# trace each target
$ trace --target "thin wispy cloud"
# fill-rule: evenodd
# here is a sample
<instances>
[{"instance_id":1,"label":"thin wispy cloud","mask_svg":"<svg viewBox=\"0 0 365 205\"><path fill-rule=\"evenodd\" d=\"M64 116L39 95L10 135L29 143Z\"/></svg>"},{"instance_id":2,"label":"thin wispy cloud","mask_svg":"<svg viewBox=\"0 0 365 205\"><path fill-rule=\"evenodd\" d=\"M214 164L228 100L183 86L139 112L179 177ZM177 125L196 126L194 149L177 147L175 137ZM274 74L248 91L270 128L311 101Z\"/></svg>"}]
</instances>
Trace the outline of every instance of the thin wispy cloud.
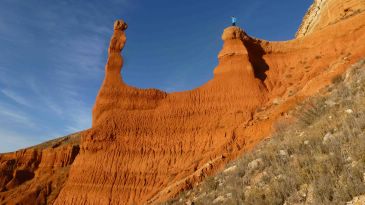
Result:
<instances>
[{"instance_id":1,"label":"thin wispy cloud","mask_svg":"<svg viewBox=\"0 0 365 205\"><path fill-rule=\"evenodd\" d=\"M8 120L19 122L25 124L29 124L30 120L26 117L24 115L14 112L8 110L0 109L0 115L4 117Z\"/></svg>"},{"instance_id":2,"label":"thin wispy cloud","mask_svg":"<svg viewBox=\"0 0 365 205\"><path fill-rule=\"evenodd\" d=\"M207 81L212 76L212 70L216 64L216 56L220 48L220 30L229 24L231 13L241 12L241 19L250 28L265 29L250 24L265 15L253 15L259 10L269 5L271 1L249 2L235 0L228 3L216 0L207 4L197 1L192 5L178 2L115 0L63 1L2 0L0 8L0 105L0 141L8 144L8 151L20 148L10 140L18 141L20 146L37 143L54 137L89 128L91 124L91 113L95 98L104 76L104 68L107 57L107 48L115 19L123 18L131 25L127 32L128 38L128 47L124 50L125 65L122 72L124 80L132 85L145 88L156 87L171 91L191 89ZM286 0L286 4L294 4L293 1ZM296 7L289 11L292 16ZM190 12L194 15L185 15Z\"/></svg>"},{"instance_id":3,"label":"thin wispy cloud","mask_svg":"<svg viewBox=\"0 0 365 205\"><path fill-rule=\"evenodd\" d=\"M16 110L16 108L13 108L9 106L5 106L4 104L0 104L0 116L2 117L0 121L6 121L11 123L15 123L22 124L22 126L26 126L30 128L34 127L35 125L32 121L29 116L22 112Z\"/></svg>"},{"instance_id":4,"label":"thin wispy cloud","mask_svg":"<svg viewBox=\"0 0 365 205\"><path fill-rule=\"evenodd\" d=\"M13 138L15 142L28 136L22 135L23 127L27 127L29 133L28 138L35 137L44 140L44 136L51 138L56 133L63 135L89 128L91 124L91 110L93 102L88 98L83 98L84 92L92 85L96 91L103 76L104 59L113 21L108 20L111 16L105 15L107 8L104 4L94 3L87 4L69 1L49 2L39 2L38 7L45 7L36 11L33 3L21 1L16 2L6 1L0 10L0 42L3 46L16 47L21 50L17 55L8 52L0 61L0 104L0 129L0 138L3 143ZM126 1L112 1L113 4L126 6ZM27 15L22 15L22 10L27 10ZM12 102L13 106L2 106ZM104 23L110 21L110 26ZM12 62L6 60L12 58ZM21 106L25 109L17 109Z\"/></svg>"},{"instance_id":5,"label":"thin wispy cloud","mask_svg":"<svg viewBox=\"0 0 365 205\"><path fill-rule=\"evenodd\" d=\"M86 79L91 78L102 75L104 59L103 60L103 55L106 51L106 45L105 38L100 35L90 34L82 36L78 39L69 40L57 43L54 47L58 51L55 51L55 56L51 58L52 62L56 65L54 72L54 76L60 76L61 81ZM62 50L62 54L60 53Z\"/></svg>"},{"instance_id":6,"label":"thin wispy cloud","mask_svg":"<svg viewBox=\"0 0 365 205\"><path fill-rule=\"evenodd\" d=\"M15 102L21 105L27 106L29 107L31 106L27 100L23 97L17 93L11 90L7 89L4 89L0 90L3 95L4 95Z\"/></svg>"}]
</instances>

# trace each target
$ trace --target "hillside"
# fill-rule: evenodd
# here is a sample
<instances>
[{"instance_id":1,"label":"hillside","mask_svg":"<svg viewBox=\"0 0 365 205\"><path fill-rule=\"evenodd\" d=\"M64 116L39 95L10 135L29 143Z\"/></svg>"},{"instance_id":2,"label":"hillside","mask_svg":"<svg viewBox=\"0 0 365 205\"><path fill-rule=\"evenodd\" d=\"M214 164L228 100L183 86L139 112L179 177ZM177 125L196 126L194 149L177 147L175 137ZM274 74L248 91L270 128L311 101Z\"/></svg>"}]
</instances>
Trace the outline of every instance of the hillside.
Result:
<instances>
[{"instance_id":1,"label":"hillside","mask_svg":"<svg viewBox=\"0 0 365 205\"><path fill-rule=\"evenodd\" d=\"M120 72L123 67L123 58L121 54L127 40L127 23L122 20L117 20L114 25L114 32L110 41L104 79L94 105L91 128L81 132L74 137L57 140L40 146L0 155L0 202L19 204L156 204L174 197L182 191L196 185L204 179L222 169L225 165L243 154L248 154L255 146L274 132L278 123L289 118L288 114L294 107L330 84L335 77L342 73L365 56L365 12L360 11L329 24L321 23L299 38L284 42L271 42L250 37L242 28L232 26L224 29L222 36L223 46L218 55L218 66L212 70L214 77L205 84L195 89L182 92L170 93L155 89L140 89L126 85ZM302 23L319 21L325 12L321 12L317 18L306 17ZM341 1L336 1L336 5L341 5ZM361 0L355 5L363 5ZM336 14L330 17L337 19Z\"/></svg>"},{"instance_id":2,"label":"hillside","mask_svg":"<svg viewBox=\"0 0 365 205\"><path fill-rule=\"evenodd\" d=\"M280 121L275 124L276 131L271 137L260 143L252 152L248 153L228 164L224 170L215 176L209 177L198 186L190 190L180 193L179 197L164 204L257 204L265 205L284 204L288 205L295 204L344 204L351 201L361 204L365 203L365 197L360 201L356 197L365 194L365 59L352 66L343 76L339 76L333 79L333 84L323 89L317 94L301 103L292 110L288 110L288 117L284 120Z\"/></svg>"}]
</instances>

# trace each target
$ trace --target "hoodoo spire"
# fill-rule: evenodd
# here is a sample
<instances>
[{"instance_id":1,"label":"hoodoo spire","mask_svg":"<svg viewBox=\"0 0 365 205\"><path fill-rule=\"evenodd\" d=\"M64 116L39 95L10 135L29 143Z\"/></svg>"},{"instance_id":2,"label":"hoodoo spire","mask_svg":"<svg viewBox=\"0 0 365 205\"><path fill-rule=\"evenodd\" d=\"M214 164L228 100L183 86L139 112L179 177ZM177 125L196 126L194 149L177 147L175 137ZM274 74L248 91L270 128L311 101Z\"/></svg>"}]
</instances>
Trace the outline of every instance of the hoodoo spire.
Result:
<instances>
[{"instance_id":1,"label":"hoodoo spire","mask_svg":"<svg viewBox=\"0 0 365 205\"><path fill-rule=\"evenodd\" d=\"M236 26L230 26L223 31L222 37L223 43L224 41L223 47L219 54L218 53L219 64L214 71L215 76L223 74L234 74L234 76L241 76L247 78L251 81L254 81L255 78L253 66L249 59L249 54L247 49L244 43L244 38L247 34L240 28Z\"/></svg>"}]
</instances>

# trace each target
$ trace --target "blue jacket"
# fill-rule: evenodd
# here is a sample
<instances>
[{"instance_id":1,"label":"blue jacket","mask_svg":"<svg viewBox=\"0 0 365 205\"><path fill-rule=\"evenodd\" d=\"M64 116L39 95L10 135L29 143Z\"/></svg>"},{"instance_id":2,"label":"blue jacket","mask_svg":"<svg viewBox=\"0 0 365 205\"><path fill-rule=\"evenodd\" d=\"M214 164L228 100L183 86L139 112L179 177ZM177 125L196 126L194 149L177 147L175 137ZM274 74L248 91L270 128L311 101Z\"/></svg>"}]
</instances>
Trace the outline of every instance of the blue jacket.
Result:
<instances>
[{"instance_id":1,"label":"blue jacket","mask_svg":"<svg viewBox=\"0 0 365 205\"><path fill-rule=\"evenodd\" d=\"M232 23L236 23L237 22L237 18L233 17L232 18Z\"/></svg>"}]
</instances>

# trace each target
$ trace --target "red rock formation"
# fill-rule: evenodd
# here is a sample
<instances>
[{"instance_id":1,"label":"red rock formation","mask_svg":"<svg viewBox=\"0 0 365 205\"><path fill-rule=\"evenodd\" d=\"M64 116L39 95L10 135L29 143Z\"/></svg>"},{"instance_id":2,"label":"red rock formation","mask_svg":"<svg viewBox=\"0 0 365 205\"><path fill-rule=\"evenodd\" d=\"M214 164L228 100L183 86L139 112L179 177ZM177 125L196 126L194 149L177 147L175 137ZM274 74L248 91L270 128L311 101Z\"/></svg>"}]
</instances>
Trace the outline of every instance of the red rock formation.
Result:
<instances>
[{"instance_id":1,"label":"red rock formation","mask_svg":"<svg viewBox=\"0 0 365 205\"><path fill-rule=\"evenodd\" d=\"M315 0L305 16L303 21L295 37L302 37L316 31L320 30L326 26L334 24L352 16L357 15L365 11L365 0Z\"/></svg>"},{"instance_id":2,"label":"red rock formation","mask_svg":"<svg viewBox=\"0 0 365 205\"><path fill-rule=\"evenodd\" d=\"M97 98L93 113L93 128L85 133L82 140L82 151L71 170L69 179L57 200L56 204L82 203L86 202L98 204L121 204L144 203L159 191L171 183L175 183L185 178L212 159L218 164L224 160L222 156L235 140L234 129L250 120L255 109L266 101L266 90L261 81L255 78L253 68L249 60L248 53L243 43L243 31L237 27L231 27L226 29L223 35L224 44L223 49L219 56L219 64L214 71L214 78L203 86L197 89L186 92L167 94L161 91L151 89L145 90L133 88L123 83L120 76L121 57L118 50L114 53L109 53L105 79ZM118 35L123 30L115 30L109 47L114 47L114 43L125 40L124 34ZM179 187L186 186L186 183L193 183L194 179L184 181ZM195 177L200 178L204 175L205 169ZM84 184L93 184L89 188L83 189Z\"/></svg>"},{"instance_id":3,"label":"red rock formation","mask_svg":"<svg viewBox=\"0 0 365 205\"><path fill-rule=\"evenodd\" d=\"M18 151L17 152L0 155L0 200L1 204L22 204L26 205L35 204L51 204L55 199L67 177L69 167L73 162L79 151L79 146L72 143L63 146L61 142L58 142L47 148L42 148L36 147Z\"/></svg>"},{"instance_id":4,"label":"red rock formation","mask_svg":"<svg viewBox=\"0 0 365 205\"><path fill-rule=\"evenodd\" d=\"M27 158L4 155L0 156L0 185L4 188L0 195L0 202L21 201L18 193L41 184L41 190L29 192L27 200L39 203L56 198L46 187L51 182L63 187L54 204L136 204L157 203L177 194L181 190L194 185L232 159L250 149L273 131L273 124L286 116L286 112L296 103L309 96L330 83L331 79L342 72L353 63L364 57L365 51L365 13L358 13L333 24L326 23L299 38L285 42L270 42L250 37L238 27L230 27L224 30L222 37L224 44L218 56L219 64L214 70L214 78L202 86L193 90L168 94L155 89L138 89L125 84L120 73L123 63L123 59L120 53L126 42L125 32L128 24L118 20L114 26L114 33L110 43L108 61L105 68L105 78L96 100L93 111L93 127L82 133L80 152L73 163L73 149L60 147L42 151L42 155L26 154ZM8 169L14 165L13 159L19 162L16 169ZM67 169L72 162L69 178ZM31 149L24 153L33 153ZM23 170L31 170L32 174Z\"/></svg>"},{"instance_id":5,"label":"red rock formation","mask_svg":"<svg viewBox=\"0 0 365 205\"><path fill-rule=\"evenodd\" d=\"M307 37L287 42L268 42L248 37L239 27L230 27L225 30L222 37L224 41L223 49L219 54L219 64L214 71L214 78L201 87L190 91L167 94L161 91L150 89L146 90L133 88L123 83L119 73L121 64L110 64L115 58L120 62L119 52L109 55L104 82L97 98L93 113L93 127L82 135L81 152L71 170L68 180L57 199L56 204L84 203L97 204L134 204L155 203L174 195L180 190L193 185L206 175L218 168L228 160L251 147L272 131L272 124L297 101L328 84L332 77L340 73L350 64L358 60L365 52L364 46L360 46L365 37L365 30L363 26L364 15L360 15ZM283 103L279 106L272 105L271 101L279 96ZM111 48L118 34L118 29L112 37ZM259 114L254 112L258 109L265 110ZM342 30L353 34L347 36Z\"/></svg>"}]
</instances>

